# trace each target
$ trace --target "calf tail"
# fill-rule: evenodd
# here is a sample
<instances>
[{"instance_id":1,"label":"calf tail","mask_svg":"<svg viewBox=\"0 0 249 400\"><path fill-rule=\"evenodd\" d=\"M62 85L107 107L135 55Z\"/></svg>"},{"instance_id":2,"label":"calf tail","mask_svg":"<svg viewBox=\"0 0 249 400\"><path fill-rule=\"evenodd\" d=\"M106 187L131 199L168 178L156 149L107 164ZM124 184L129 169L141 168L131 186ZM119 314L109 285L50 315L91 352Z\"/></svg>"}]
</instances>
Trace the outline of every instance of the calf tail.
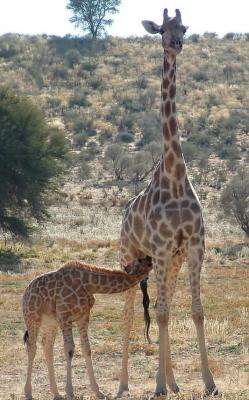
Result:
<instances>
[{"instance_id":1,"label":"calf tail","mask_svg":"<svg viewBox=\"0 0 249 400\"><path fill-rule=\"evenodd\" d=\"M140 287L143 294L143 299L144 317L144 321L145 325L144 334L147 339L148 342L151 343L151 340L149 335L150 323L150 318L149 309L150 299L148 293L148 284L147 286L148 277L147 277L140 282Z\"/></svg>"}]
</instances>

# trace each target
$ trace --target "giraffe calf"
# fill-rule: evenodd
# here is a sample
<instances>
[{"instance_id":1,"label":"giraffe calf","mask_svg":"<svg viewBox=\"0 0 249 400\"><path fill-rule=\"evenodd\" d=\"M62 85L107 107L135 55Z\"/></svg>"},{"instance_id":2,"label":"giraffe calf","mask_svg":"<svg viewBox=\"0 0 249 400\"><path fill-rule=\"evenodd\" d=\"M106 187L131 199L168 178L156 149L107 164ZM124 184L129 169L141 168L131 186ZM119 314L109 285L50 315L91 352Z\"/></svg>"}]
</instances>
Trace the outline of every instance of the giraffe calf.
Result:
<instances>
[{"instance_id":1,"label":"giraffe calf","mask_svg":"<svg viewBox=\"0 0 249 400\"><path fill-rule=\"evenodd\" d=\"M23 314L27 329L24 335L24 341L27 346L28 360L27 377L24 390L26 400L32 400L31 376L34 358L36 353L36 345L38 333L41 326L43 327L42 343L47 365L51 390L55 399L60 398L56 383L53 362L53 348L58 324L61 329L64 342L64 348L67 364L66 394L68 399L73 398L72 375L71 365L74 352L74 344L72 332L72 323L76 322L80 337L83 354L85 359L91 387L97 398L105 397L100 391L94 375L91 356L91 351L88 336L88 328L90 311L94 304L94 293L118 293L129 289L145 278L152 268L151 258L147 257L135 261L126 267L126 272L117 271L100 268L77 261L69 262L59 269L40 276L34 279L25 290L23 297Z\"/></svg>"}]
</instances>

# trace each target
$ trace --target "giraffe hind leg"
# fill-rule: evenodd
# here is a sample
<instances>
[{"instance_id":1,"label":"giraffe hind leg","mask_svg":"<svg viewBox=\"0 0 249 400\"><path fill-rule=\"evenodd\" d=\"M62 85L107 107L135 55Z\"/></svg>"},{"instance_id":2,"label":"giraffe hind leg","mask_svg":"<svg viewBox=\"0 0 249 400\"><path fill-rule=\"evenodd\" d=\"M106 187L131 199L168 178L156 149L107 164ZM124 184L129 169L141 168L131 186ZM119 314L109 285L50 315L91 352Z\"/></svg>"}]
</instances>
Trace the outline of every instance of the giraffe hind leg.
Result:
<instances>
[{"instance_id":1,"label":"giraffe hind leg","mask_svg":"<svg viewBox=\"0 0 249 400\"><path fill-rule=\"evenodd\" d=\"M48 370L49 379L51 391L53 393L54 399L60 399L61 397L58 391L55 375L54 368L54 360L53 351L54 343L56 335L57 327L57 323L55 319L49 319L46 324L43 328L44 329L42 341L43 349L45 357Z\"/></svg>"},{"instance_id":2,"label":"giraffe hind leg","mask_svg":"<svg viewBox=\"0 0 249 400\"><path fill-rule=\"evenodd\" d=\"M33 365L34 360L36 353L37 348L36 341L37 343L37 338L40 326L40 321L33 320L32 317L27 318L26 316L25 320L27 328L27 330L24 335L24 339L26 346L27 344L28 363L26 381L24 388L25 398L27 400L31 400L32 398L32 388L31 381Z\"/></svg>"},{"instance_id":3,"label":"giraffe hind leg","mask_svg":"<svg viewBox=\"0 0 249 400\"><path fill-rule=\"evenodd\" d=\"M67 400L72 399L74 396L73 392L72 379L72 360L74 353L74 347L75 347L73 339L72 330L72 318L71 314L67 314L65 313L64 312L63 317L59 314L59 324L62 332L64 344L64 348L67 365L67 369L66 388L65 387L66 392Z\"/></svg>"},{"instance_id":4,"label":"giraffe hind leg","mask_svg":"<svg viewBox=\"0 0 249 400\"><path fill-rule=\"evenodd\" d=\"M104 399L105 395L104 394L100 392L99 387L95 378L92 362L91 354L91 350L88 335L88 328L89 320L90 308L89 308L85 310L84 309L85 313L80 318L76 320L77 326L79 333L81 342L82 352L85 359L86 365L92 391L94 392L97 399Z\"/></svg>"},{"instance_id":5,"label":"giraffe hind leg","mask_svg":"<svg viewBox=\"0 0 249 400\"><path fill-rule=\"evenodd\" d=\"M159 329L159 366L156 381L156 389L155 391L157 395L162 395L167 394L166 383L172 392L177 393L179 392L179 388L175 380L172 366L169 334L168 327L170 308L175 288L177 277L182 264L182 257L177 255L170 259L166 262L162 259L154 260L156 277L157 279L157 321ZM164 274L160 274L162 270Z\"/></svg>"},{"instance_id":6,"label":"giraffe hind leg","mask_svg":"<svg viewBox=\"0 0 249 400\"><path fill-rule=\"evenodd\" d=\"M202 376L205 386L205 394L210 395L218 395L218 390L216 386L211 372L209 368L205 341L204 324L204 316L203 309L200 296L200 275L203 259L204 251L201 258L200 255L200 249L191 249L191 256L188 260L189 274L190 285L192 297L192 316L196 329L199 348L201 360Z\"/></svg>"}]
</instances>

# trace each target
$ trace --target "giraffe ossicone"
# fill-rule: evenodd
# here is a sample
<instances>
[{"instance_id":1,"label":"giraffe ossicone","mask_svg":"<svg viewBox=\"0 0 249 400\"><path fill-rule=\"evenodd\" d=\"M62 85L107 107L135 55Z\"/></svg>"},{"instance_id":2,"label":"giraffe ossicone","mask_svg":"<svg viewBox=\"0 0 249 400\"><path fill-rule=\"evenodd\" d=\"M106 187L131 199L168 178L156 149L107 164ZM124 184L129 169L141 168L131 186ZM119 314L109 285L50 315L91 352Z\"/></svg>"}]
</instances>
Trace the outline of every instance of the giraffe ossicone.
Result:
<instances>
[{"instance_id":1,"label":"giraffe ossicone","mask_svg":"<svg viewBox=\"0 0 249 400\"><path fill-rule=\"evenodd\" d=\"M53 361L53 348L58 324L62 331L67 368L66 394L68 399L73 398L72 372L71 364L74 352L74 344L72 332L72 323L76 322L80 337L83 354L85 358L87 371L89 376L91 388L97 398L106 398L100 391L94 375L91 356L91 350L88 337L88 328L90 311L94 304L94 293L120 293L130 288L146 277L152 268L151 257L145 257L126 265L127 272L117 271L98 268L91 265L76 261L69 262L58 270L41 275L33 280L26 289L23 296L23 314L27 330L24 335L24 341L27 345L28 361L27 377L24 390L26 400L32 400L32 393L31 378L34 358L36 353L36 345L38 333L41 326L43 327L43 335L42 342L48 370L50 387L55 399L60 398L56 382Z\"/></svg>"},{"instance_id":2,"label":"giraffe ossicone","mask_svg":"<svg viewBox=\"0 0 249 400\"><path fill-rule=\"evenodd\" d=\"M177 277L183 262L187 260L192 299L192 315L196 328L201 360L202 375L206 393L218 393L209 367L205 343L204 326L204 317L200 294L200 274L204 256L204 226L201 205L188 177L187 170L181 148L176 115L176 57L182 51L183 39L187 27L182 24L181 14L178 9L174 18L169 18L167 9L164 9L163 22L161 26L151 21L142 21L143 25L148 32L152 34L161 33L164 53L161 92L161 111L163 142L162 155L149 184L145 190L128 203L124 214L121 231L121 268L138 258L148 256L152 257L157 287L157 321L159 329L159 359L155 393L160 396L167 393L167 384L171 391L177 393L179 389L174 377L171 359L170 342L168 327L170 308L175 288ZM120 397L129 390L128 383L128 350L130 334L134 315L134 304L136 288L132 288L127 292L124 310L123 349L122 366L118 396Z\"/></svg>"}]
</instances>

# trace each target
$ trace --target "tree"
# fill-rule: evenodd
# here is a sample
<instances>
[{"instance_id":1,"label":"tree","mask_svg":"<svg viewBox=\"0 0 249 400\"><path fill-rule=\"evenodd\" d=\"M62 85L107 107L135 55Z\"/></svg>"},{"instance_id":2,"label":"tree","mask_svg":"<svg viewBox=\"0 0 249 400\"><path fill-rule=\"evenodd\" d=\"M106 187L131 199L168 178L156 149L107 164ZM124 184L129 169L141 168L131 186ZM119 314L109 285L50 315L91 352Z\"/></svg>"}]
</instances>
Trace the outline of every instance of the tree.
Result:
<instances>
[{"instance_id":1,"label":"tree","mask_svg":"<svg viewBox=\"0 0 249 400\"><path fill-rule=\"evenodd\" d=\"M243 231L249 236L249 170L245 168L241 167L237 172L228 182L224 188L221 194L220 200L224 213L237 222Z\"/></svg>"},{"instance_id":2,"label":"tree","mask_svg":"<svg viewBox=\"0 0 249 400\"><path fill-rule=\"evenodd\" d=\"M112 24L113 20L107 17L118 12L118 7L122 0L69 0L69 4L67 6L68 9L74 13L70 20L73 23L78 27L84 31L89 31L94 39L104 33L106 27Z\"/></svg>"},{"instance_id":3,"label":"tree","mask_svg":"<svg viewBox=\"0 0 249 400\"><path fill-rule=\"evenodd\" d=\"M107 167L110 165L114 173L116 179L119 180L123 180L126 172L129 167L130 163L130 158L126 153L124 149L118 144L111 144L106 148L105 153L105 159Z\"/></svg>"},{"instance_id":4,"label":"tree","mask_svg":"<svg viewBox=\"0 0 249 400\"><path fill-rule=\"evenodd\" d=\"M49 194L56 189L56 177L63 171L63 159L65 158L68 148L64 135L56 129L49 127L46 123L42 114L36 106L34 106L30 100L16 96L6 88L0 88L0 180L1 184L0 199L0 233L9 232L14 235L26 237L29 234L32 222L44 220L48 215L47 208L48 204Z\"/></svg>"}]
</instances>

